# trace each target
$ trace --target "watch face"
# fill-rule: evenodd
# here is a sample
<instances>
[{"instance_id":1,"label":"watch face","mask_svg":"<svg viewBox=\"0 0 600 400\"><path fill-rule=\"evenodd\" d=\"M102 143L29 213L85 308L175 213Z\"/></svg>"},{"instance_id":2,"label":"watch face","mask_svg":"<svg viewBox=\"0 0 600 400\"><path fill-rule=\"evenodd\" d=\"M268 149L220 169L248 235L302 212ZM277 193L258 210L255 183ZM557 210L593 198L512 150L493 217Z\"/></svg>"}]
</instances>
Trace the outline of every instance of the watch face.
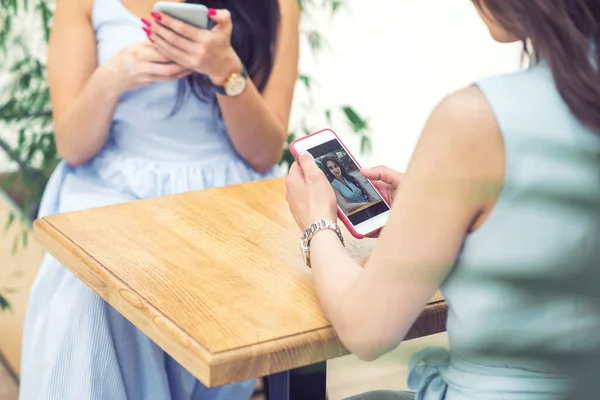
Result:
<instances>
[{"instance_id":1,"label":"watch face","mask_svg":"<svg viewBox=\"0 0 600 400\"><path fill-rule=\"evenodd\" d=\"M238 75L230 81L228 85L227 84L226 92L228 96L236 96L242 93L244 90L246 86L246 78L240 75Z\"/></svg>"}]
</instances>

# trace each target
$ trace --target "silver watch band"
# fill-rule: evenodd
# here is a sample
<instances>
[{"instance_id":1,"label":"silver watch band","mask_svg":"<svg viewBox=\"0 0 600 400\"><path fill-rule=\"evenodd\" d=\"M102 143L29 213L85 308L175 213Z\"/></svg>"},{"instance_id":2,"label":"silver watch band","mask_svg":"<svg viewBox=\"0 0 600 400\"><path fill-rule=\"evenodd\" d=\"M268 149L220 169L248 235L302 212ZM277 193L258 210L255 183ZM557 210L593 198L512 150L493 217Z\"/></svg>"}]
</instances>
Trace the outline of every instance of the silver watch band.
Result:
<instances>
[{"instance_id":1,"label":"silver watch band","mask_svg":"<svg viewBox=\"0 0 600 400\"><path fill-rule=\"evenodd\" d=\"M330 220L319 220L309 226L306 230L302 236L303 242L308 246L313 236L318 232L324 229L328 229L334 231L338 236L343 245L345 246L344 240L341 231L336 223Z\"/></svg>"},{"instance_id":2,"label":"silver watch band","mask_svg":"<svg viewBox=\"0 0 600 400\"><path fill-rule=\"evenodd\" d=\"M305 263L310 269L311 265L310 254L310 250L309 245L311 240L317 232L322 230L327 229L334 231L338 236L343 246L345 246L343 236L339 227L334 221L326 220L319 220L309 226L301 237L300 243L303 257Z\"/></svg>"}]
</instances>

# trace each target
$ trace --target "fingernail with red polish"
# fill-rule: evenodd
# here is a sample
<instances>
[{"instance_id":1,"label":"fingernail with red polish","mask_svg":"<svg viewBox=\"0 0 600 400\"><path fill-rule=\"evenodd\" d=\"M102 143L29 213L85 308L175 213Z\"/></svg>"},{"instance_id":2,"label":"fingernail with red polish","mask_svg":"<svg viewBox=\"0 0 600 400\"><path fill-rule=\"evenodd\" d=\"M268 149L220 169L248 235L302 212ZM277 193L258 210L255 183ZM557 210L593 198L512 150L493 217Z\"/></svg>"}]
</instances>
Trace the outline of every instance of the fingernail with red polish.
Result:
<instances>
[{"instance_id":1,"label":"fingernail with red polish","mask_svg":"<svg viewBox=\"0 0 600 400\"><path fill-rule=\"evenodd\" d=\"M211 8L209 8L208 11L208 15L210 16L214 16L218 13L217 12L215 9Z\"/></svg>"},{"instance_id":2,"label":"fingernail with red polish","mask_svg":"<svg viewBox=\"0 0 600 400\"><path fill-rule=\"evenodd\" d=\"M142 28L147 35L149 36L151 32L150 29L149 29L146 27L142 27Z\"/></svg>"},{"instance_id":3,"label":"fingernail with red polish","mask_svg":"<svg viewBox=\"0 0 600 400\"><path fill-rule=\"evenodd\" d=\"M141 22L148 27L150 27L152 25L150 21L144 18L141 18Z\"/></svg>"},{"instance_id":4,"label":"fingernail with red polish","mask_svg":"<svg viewBox=\"0 0 600 400\"><path fill-rule=\"evenodd\" d=\"M151 16L157 20L159 21L163 18L162 17L159 13L153 12L151 12Z\"/></svg>"}]
</instances>

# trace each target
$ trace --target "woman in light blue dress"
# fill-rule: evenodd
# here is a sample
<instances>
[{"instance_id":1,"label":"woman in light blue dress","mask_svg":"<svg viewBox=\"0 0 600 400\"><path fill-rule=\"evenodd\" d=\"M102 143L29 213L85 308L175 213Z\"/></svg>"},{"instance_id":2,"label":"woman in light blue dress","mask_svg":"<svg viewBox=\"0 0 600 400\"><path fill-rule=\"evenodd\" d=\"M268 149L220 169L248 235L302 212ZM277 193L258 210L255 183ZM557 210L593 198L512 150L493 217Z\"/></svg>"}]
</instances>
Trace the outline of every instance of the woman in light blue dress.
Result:
<instances>
[{"instance_id":1,"label":"woman in light blue dress","mask_svg":"<svg viewBox=\"0 0 600 400\"><path fill-rule=\"evenodd\" d=\"M595 46L600 40L600 3L596 0L474 0L476 8L495 39L502 42L525 41L533 47L532 64L523 71L488 78L448 96L437 106L426 125L405 176L384 166L362 171L392 204L390 220L380 233L376 248L363 269L347 254L335 231L319 229L310 242L310 258L316 291L322 307L344 345L361 359L372 360L397 347L434 293L440 287L449 307L447 327L450 348L427 348L417 353L409 364L408 385L415 392L375 392L359 395L355 399L490 400L590 400L600 398L600 73L600 54ZM321 219L336 221L336 201L333 191L310 154L303 154L290 171L287 183L289 207L303 231Z\"/></svg>"},{"instance_id":2,"label":"woman in light blue dress","mask_svg":"<svg viewBox=\"0 0 600 400\"><path fill-rule=\"evenodd\" d=\"M48 71L58 151L63 159L47 184L40 209L40 216L278 176L278 164L287 135L288 118L297 71L299 11L296 0L224 1L202 1L208 8L215 5L228 9L208 10L215 27L210 30L197 29L161 14L151 14L154 0L58 0L49 47ZM47 254L31 291L24 330L20 390L21 400L249 399L256 380L209 390L60 264Z\"/></svg>"},{"instance_id":3,"label":"woman in light blue dress","mask_svg":"<svg viewBox=\"0 0 600 400\"><path fill-rule=\"evenodd\" d=\"M334 190L339 205L347 214L375 200L374 199L356 177L350 175L340 163L338 159L333 156L326 156L320 161L329 180Z\"/></svg>"}]
</instances>

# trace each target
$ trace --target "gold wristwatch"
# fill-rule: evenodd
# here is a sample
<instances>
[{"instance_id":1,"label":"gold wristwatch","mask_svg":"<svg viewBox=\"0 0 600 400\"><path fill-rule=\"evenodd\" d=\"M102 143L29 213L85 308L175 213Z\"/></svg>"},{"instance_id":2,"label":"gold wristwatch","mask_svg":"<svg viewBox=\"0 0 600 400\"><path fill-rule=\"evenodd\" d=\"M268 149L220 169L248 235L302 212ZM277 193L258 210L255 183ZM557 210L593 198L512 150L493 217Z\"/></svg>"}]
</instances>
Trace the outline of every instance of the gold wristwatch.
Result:
<instances>
[{"instance_id":1,"label":"gold wristwatch","mask_svg":"<svg viewBox=\"0 0 600 400\"><path fill-rule=\"evenodd\" d=\"M328 220L319 220L308 227L304 233L301 237L300 242L301 250L304 262L309 268L311 267L310 256L310 242L316 233L324 229L328 229L334 231L338 236L343 246L345 246L343 236L340 229L336 222Z\"/></svg>"},{"instance_id":2,"label":"gold wristwatch","mask_svg":"<svg viewBox=\"0 0 600 400\"><path fill-rule=\"evenodd\" d=\"M242 67L242 71L238 73L234 73L229 76L222 86L214 86L217 93L227 96L237 96L241 94L245 89L247 85L248 78L248 74L245 68L246 67Z\"/></svg>"}]
</instances>

